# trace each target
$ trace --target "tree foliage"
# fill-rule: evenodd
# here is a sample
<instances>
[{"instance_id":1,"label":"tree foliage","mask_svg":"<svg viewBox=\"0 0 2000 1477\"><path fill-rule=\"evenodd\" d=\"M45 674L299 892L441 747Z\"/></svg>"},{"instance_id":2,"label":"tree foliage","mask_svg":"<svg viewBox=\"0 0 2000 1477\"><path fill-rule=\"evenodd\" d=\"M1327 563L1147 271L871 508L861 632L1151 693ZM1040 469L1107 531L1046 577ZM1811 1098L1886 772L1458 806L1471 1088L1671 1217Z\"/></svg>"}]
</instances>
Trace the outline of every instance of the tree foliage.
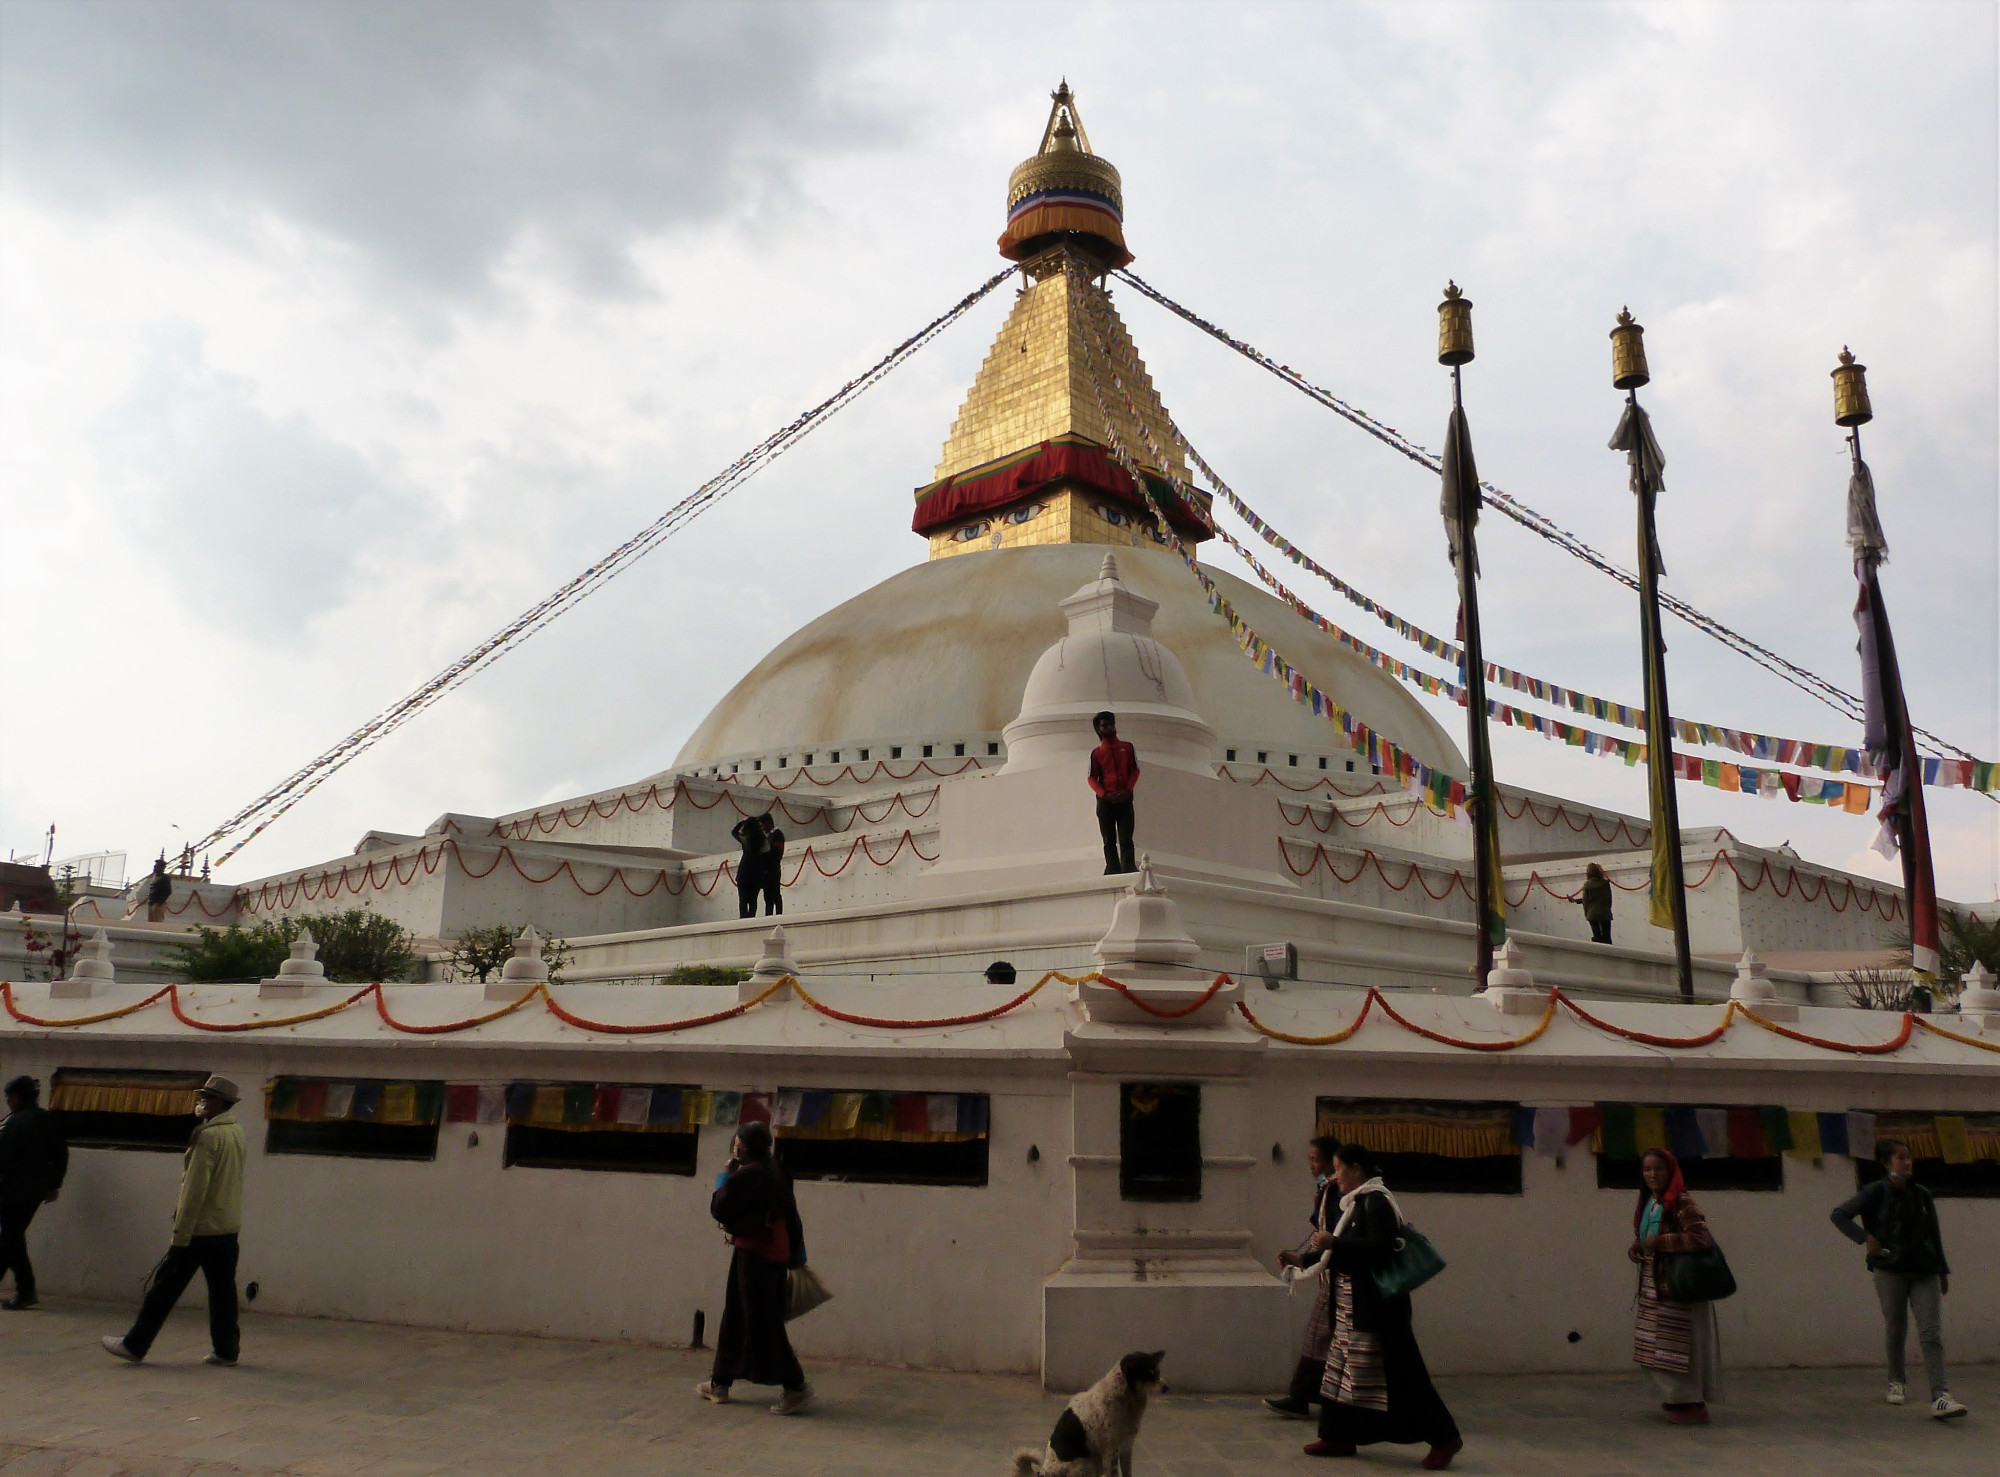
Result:
<instances>
[{"instance_id":1,"label":"tree foliage","mask_svg":"<svg viewBox=\"0 0 2000 1477\"><path fill-rule=\"evenodd\" d=\"M454 976L484 983L503 969L507 961L514 957L516 941L527 926L495 925L465 930L454 943L451 965ZM551 983L560 983L563 969L572 961L572 951L566 939L544 935L541 950L542 961L549 967Z\"/></svg>"},{"instance_id":2,"label":"tree foliage","mask_svg":"<svg viewBox=\"0 0 2000 1477\"><path fill-rule=\"evenodd\" d=\"M1996 976L2000 978L2000 917L1987 921L1971 913L1944 911L1940 917L1940 979L1957 984L1976 962Z\"/></svg>"},{"instance_id":3,"label":"tree foliage","mask_svg":"<svg viewBox=\"0 0 2000 1477\"><path fill-rule=\"evenodd\" d=\"M670 985L716 986L734 986L748 979L751 971L745 969L699 964L683 964L676 967L665 976L664 983Z\"/></svg>"},{"instance_id":4,"label":"tree foliage","mask_svg":"<svg viewBox=\"0 0 2000 1477\"><path fill-rule=\"evenodd\" d=\"M309 929L318 945L317 957L331 981L345 983L407 980L419 964L412 934L392 920L369 909L359 908L341 912L262 921L247 928L233 925L225 929L197 927L197 942L172 945L167 952L170 966L193 982L247 981L275 977L300 931Z\"/></svg>"}]
</instances>

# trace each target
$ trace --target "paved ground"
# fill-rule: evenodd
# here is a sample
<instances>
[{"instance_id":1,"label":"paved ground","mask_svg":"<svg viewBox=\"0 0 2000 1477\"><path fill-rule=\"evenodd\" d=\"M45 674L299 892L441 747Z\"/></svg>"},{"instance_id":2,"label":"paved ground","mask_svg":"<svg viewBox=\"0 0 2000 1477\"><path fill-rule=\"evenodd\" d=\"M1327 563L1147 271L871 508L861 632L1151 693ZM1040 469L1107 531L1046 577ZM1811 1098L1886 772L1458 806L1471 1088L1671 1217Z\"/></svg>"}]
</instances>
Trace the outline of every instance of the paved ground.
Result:
<instances>
[{"instance_id":1,"label":"paved ground","mask_svg":"<svg viewBox=\"0 0 2000 1477\"><path fill-rule=\"evenodd\" d=\"M1023 1378L916 1373L860 1365L812 1369L821 1402L805 1416L774 1420L761 1402L716 1409L691 1396L705 1359L685 1350L451 1333L257 1315L246 1320L244 1362L232 1371L205 1367L202 1315L176 1314L145 1366L118 1364L94 1347L101 1332L121 1331L129 1309L55 1303L28 1314L0 1313L0 1474L21 1477L267 1477L271 1474L446 1474L734 1477L1004 1476L1012 1449L1043 1440L1062 1404ZM1440 1383L1469 1441L1454 1471L1615 1477L1860 1474L1908 1477L1993 1471L1992 1431L2000 1421L2000 1366L1978 1366L1954 1376L1972 1417L1943 1426L1916 1407L1887 1408L1874 1371L1755 1371L1732 1375L1731 1398L1706 1430L1672 1428L1648 1405L1635 1376L1450 1379ZM1166 1397L1149 1416L1136 1463L1144 1477L1245 1477L1249 1474L1415 1470L1416 1448L1376 1448L1355 1462L1321 1465L1298 1454L1310 1428L1265 1415L1250 1398Z\"/></svg>"}]
</instances>

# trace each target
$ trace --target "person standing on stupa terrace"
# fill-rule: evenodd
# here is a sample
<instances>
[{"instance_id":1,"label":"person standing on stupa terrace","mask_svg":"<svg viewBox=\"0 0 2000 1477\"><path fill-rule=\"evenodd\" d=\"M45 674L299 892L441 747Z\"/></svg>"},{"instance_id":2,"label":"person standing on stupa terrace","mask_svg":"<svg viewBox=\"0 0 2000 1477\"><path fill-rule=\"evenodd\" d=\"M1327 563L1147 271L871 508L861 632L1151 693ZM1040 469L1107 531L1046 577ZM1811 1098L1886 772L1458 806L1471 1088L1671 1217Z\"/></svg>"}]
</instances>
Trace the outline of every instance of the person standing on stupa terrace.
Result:
<instances>
[{"instance_id":1,"label":"person standing on stupa terrace","mask_svg":"<svg viewBox=\"0 0 2000 1477\"><path fill-rule=\"evenodd\" d=\"M781 866L786 842L785 834L777 828L773 812L768 811L758 818L764 834L766 848L762 862L762 890L765 916L781 915L783 911Z\"/></svg>"},{"instance_id":2,"label":"person standing on stupa terrace","mask_svg":"<svg viewBox=\"0 0 2000 1477\"><path fill-rule=\"evenodd\" d=\"M1613 898L1611 885L1601 866L1593 862L1588 865L1581 893L1581 903L1584 916L1591 930L1593 943L1610 944L1613 913Z\"/></svg>"},{"instance_id":3,"label":"person standing on stupa terrace","mask_svg":"<svg viewBox=\"0 0 2000 1477\"><path fill-rule=\"evenodd\" d=\"M739 918L752 918L756 916L758 898L763 886L763 873L767 855L766 836L761 816L746 816L733 827L730 834L739 843L741 850L736 871L736 882L739 898Z\"/></svg>"},{"instance_id":4,"label":"person standing on stupa terrace","mask_svg":"<svg viewBox=\"0 0 2000 1477\"><path fill-rule=\"evenodd\" d=\"M233 1367L239 1358L240 1334L235 1276L238 1262L246 1147L243 1131L234 1111L241 1094L233 1081L212 1074L199 1091L196 1104L197 1125L184 1158L183 1174L174 1214L171 1247L151 1275L149 1289L133 1326L124 1337L106 1336L100 1341L109 1354L135 1363L144 1359L176 1302L198 1268L204 1275L207 1289L211 1350L204 1363Z\"/></svg>"},{"instance_id":5,"label":"person standing on stupa terrace","mask_svg":"<svg viewBox=\"0 0 2000 1477\"><path fill-rule=\"evenodd\" d=\"M1096 714L1091 724L1101 742L1091 754L1088 782L1096 797L1096 812L1104 849L1106 875L1137 872L1133 838L1135 821L1134 792L1140 773L1133 744L1118 738L1115 715L1107 709Z\"/></svg>"}]
</instances>

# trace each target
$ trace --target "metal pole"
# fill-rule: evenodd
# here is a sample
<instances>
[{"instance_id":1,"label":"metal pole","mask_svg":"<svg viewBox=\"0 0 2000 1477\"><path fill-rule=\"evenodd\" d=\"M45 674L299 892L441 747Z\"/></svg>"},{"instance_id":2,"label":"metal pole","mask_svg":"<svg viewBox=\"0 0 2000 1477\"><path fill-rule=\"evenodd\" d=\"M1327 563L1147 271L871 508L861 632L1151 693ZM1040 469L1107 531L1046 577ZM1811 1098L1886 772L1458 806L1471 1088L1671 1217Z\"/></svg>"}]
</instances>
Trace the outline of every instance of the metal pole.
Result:
<instances>
[{"instance_id":1,"label":"metal pole","mask_svg":"<svg viewBox=\"0 0 2000 1477\"><path fill-rule=\"evenodd\" d=\"M1677 784L1671 735L1671 719L1664 658L1665 645L1661 630L1654 510L1648 498L1641 496L1639 564L1644 652L1649 680L1648 743L1659 747L1657 759L1664 773L1660 823L1667 831L1670 889L1669 903L1673 923L1677 985L1682 1002L1691 1003L1694 998L1692 965L1677 797ZM1628 392L1628 403L1637 424L1636 388Z\"/></svg>"},{"instance_id":2,"label":"metal pole","mask_svg":"<svg viewBox=\"0 0 2000 1477\"><path fill-rule=\"evenodd\" d=\"M1497 819L1486 712L1483 650L1477 604L1475 525L1466 514L1466 502L1462 496L1456 512L1460 530L1459 582L1464 625L1462 644L1466 663L1468 746L1474 781L1472 799L1475 847L1476 988L1483 989L1493 966L1494 951L1488 916L1489 902L1501 880L1491 875L1497 849ZM1462 410L1460 365L1452 365L1453 410ZM1488 827L1493 827L1493 845L1487 845Z\"/></svg>"}]
</instances>

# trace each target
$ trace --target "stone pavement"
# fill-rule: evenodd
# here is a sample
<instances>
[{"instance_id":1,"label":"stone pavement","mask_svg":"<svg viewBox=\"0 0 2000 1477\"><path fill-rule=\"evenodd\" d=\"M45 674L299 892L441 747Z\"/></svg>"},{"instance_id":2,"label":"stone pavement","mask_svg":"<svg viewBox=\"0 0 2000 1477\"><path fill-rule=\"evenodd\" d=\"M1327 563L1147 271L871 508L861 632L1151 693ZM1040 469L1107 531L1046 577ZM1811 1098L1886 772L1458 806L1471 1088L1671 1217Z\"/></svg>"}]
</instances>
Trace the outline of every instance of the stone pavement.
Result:
<instances>
[{"instance_id":1,"label":"stone pavement","mask_svg":"<svg viewBox=\"0 0 2000 1477\"><path fill-rule=\"evenodd\" d=\"M261 1315L246 1318L244 1363L232 1370L202 1366L206 1326L198 1309L177 1313L144 1366L116 1363L95 1347L101 1333L122 1331L132 1309L62 1302L26 1314L0 1313L0 1475L21 1477L251 1477L366 1474L370 1477L671 1474L675 1477L1003 1476L1016 1446L1041 1445L1063 1403L1023 1377L939 1374L854 1365L811 1368L820 1403L794 1420L769 1417L763 1400L718 1409L692 1397L705 1356L681 1349L469 1334ZM1706 1430L1667 1427L1631 1372L1592 1377L1473 1377L1439 1382L1469 1441L1454 1471L1615 1477L1864 1474L1904 1477L1995 1471L1991 1431L2000 1420L2000 1366L1960 1369L1955 1391L1974 1413L1948 1426L1884 1404L1874 1370L1750 1371L1730 1375L1730 1399ZM1267 1415L1248 1397L1166 1396L1149 1415L1135 1464L1144 1477L1247 1477L1256 1474L1416 1470L1417 1448L1374 1448L1357 1461L1322 1465L1298 1454L1311 1429Z\"/></svg>"}]
</instances>

